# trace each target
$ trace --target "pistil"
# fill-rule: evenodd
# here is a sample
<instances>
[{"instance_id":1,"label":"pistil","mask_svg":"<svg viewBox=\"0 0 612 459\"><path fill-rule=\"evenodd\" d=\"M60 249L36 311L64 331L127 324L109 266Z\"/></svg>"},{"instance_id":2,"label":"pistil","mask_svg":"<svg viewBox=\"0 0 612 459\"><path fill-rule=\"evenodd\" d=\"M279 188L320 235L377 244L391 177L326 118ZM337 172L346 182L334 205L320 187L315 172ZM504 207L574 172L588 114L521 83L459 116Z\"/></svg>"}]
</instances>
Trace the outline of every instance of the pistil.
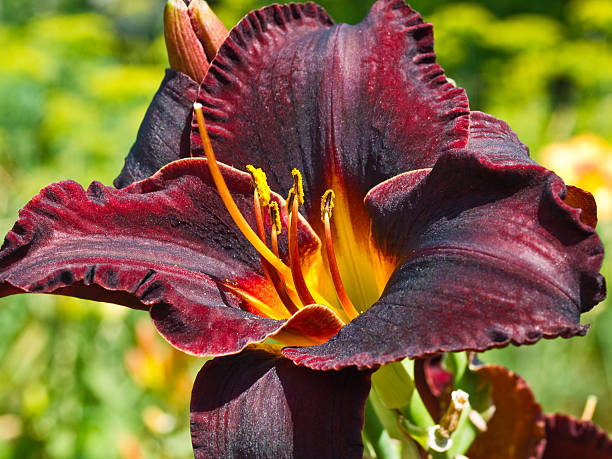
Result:
<instances>
[{"instance_id":1,"label":"pistil","mask_svg":"<svg viewBox=\"0 0 612 459\"><path fill-rule=\"evenodd\" d=\"M276 256L272 252L253 230L248 223L238 208L230 193L226 183L219 169L210 141L203 116L202 105L196 102L194 108L202 143L211 175L223 202L235 223L248 240L253 246L285 279L292 275L292 270L288 267Z\"/></svg>"},{"instance_id":2,"label":"pistil","mask_svg":"<svg viewBox=\"0 0 612 459\"><path fill-rule=\"evenodd\" d=\"M335 193L331 190L327 190L324 194L321 201L321 217L324 224L325 238L325 246L331 275L338 298L346 314L351 320L360 315L349 298L342 281L336 259L333 243L330 220L334 203Z\"/></svg>"}]
</instances>

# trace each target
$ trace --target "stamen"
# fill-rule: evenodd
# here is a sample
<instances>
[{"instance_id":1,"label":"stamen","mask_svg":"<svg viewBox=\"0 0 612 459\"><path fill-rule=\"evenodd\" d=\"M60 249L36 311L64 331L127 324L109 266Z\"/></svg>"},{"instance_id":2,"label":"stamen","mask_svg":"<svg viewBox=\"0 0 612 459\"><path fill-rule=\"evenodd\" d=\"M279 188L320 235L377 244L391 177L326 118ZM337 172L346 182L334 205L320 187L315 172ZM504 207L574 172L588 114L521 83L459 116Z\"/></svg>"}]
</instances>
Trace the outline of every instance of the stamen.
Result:
<instances>
[{"instance_id":1,"label":"stamen","mask_svg":"<svg viewBox=\"0 0 612 459\"><path fill-rule=\"evenodd\" d=\"M323 221L327 213L331 219L333 209L335 204L335 194L332 189L328 189L323 195L321 199L321 218Z\"/></svg>"},{"instance_id":2,"label":"stamen","mask_svg":"<svg viewBox=\"0 0 612 459\"><path fill-rule=\"evenodd\" d=\"M298 169L294 168L292 171L292 176L294 181L294 185L293 189L296 194L298 201L299 206L304 205L304 199L303 182L301 173Z\"/></svg>"},{"instance_id":3,"label":"stamen","mask_svg":"<svg viewBox=\"0 0 612 459\"><path fill-rule=\"evenodd\" d=\"M267 207L270 203L270 189L267 183L266 173L260 168L256 168L250 164L245 167L251 176L253 186L255 190L258 195L261 207Z\"/></svg>"},{"instance_id":4,"label":"stamen","mask_svg":"<svg viewBox=\"0 0 612 459\"><path fill-rule=\"evenodd\" d=\"M297 169L293 169L292 173L294 180L294 185L289 193L288 200L288 207L290 210L290 225L288 233L290 265L294 283L299 297L303 304L307 305L316 303L309 290L304 279L299 260L299 252L297 236L297 231L300 200L303 204L303 192L301 174Z\"/></svg>"},{"instance_id":5,"label":"stamen","mask_svg":"<svg viewBox=\"0 0 612 459\"><path fill-rule=\"evenodd\" d=\"M298 311L298 308L289 296L285 285L281 280L278 273L274 270L270 269L270 266L266 260L260 255L263 270L266 277L273 285L284 306L291 315ZM254 207L258 233L261 240L265 243L266 241L266 237L261 206L262 199L259 197L258 188L256 187L254 191ZM278 210L278 203L274 202L275 206ZM273 226L272 233L277 232ZM279 252L277 247L275 252ZM278 257L278 253L274 254Z\"/></svg>"},{"instance_id":6,"label":"stamen","mask_svg":"<svg viewBox=\"0 0 612 459\"><path fill-rule=\"evenodd\" d=\"M282 228L279 209L277 201L271 201L269 205L269 209L272 227L274 233L276 233L276 236L281 233ZM278 257L278 253L274 254Z\"/></svg>"},{"instance_id":7,"label":"stamen","mask_svg":"<svg viewBox=\"0 0 612 459\"><path fill-rule=\"evenodd\" d=\"M282 228L278 203L272 200L269 207L273 228L270 237L270 246L272 251L276 256L280 258L279 254L278 241L278 236L281 232ZM286 291L291 300L293 305L298 305L298 309L301 302L297 294L293 289L286 285Z\"/></svg>"},{"instance_id":8,"label":"stamen","mask_svg":"<svg viewBox=\"0 0 612 459\"><path fill-rule=\"evenodd\" d=\"M231 195L217 164L207 131L202 110L202 104L195 102L194 109L204 150L208 161L207 161L212 177L223 202L235 223L248 240L259 253L277 270L286 278L290 276L292 272L278 257L274 255L266 245L253 230L239 210Z\"/></svg>"},{"instance_id":9,"label":"stamen","mask_svg":"<svg viewBox=\"0 0 612 459\"><path fill-rule=\"evenodd\" d=\"M346 314L351 320L360 315L349 298L342 281L336 260L331 230L330 219L334 203L335 193L331 190L327 190L324 194L321 201L321 217L324 223L326 252L331 275L338 298Z\"/></svg>"},{"instance_id":10,"label":"stamen","mask_svg":"<svg viewBox=\"0 0 612 459\"><path fill-rule=\"evenodd\" d=\"M260 238L266 244L266 238L264 225L261 207L261 199L259 196L257 186L254 191L254 211L256 223L257 231ZM260 260L265 277L272 283L272 280L270 270L270 266L264 257L260 254Z\"/></svg>"}]
</instances>

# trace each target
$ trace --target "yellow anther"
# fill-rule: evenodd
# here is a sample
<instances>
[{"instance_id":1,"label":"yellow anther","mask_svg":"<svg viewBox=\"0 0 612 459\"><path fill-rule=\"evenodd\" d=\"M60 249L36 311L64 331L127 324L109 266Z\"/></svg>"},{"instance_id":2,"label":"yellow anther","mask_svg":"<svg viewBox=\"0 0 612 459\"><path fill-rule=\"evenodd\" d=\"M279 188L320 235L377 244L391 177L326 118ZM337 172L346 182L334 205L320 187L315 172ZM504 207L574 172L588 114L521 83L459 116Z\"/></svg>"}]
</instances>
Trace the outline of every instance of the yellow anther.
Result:
<instances>
[{"instance_id":1,"label":"yellow anther","mask_svg":"<svg viewBox=\"0 0 612 459\"><path fill-rule=\"evenodd\" d=\"M286 200L286 205L288 210L291 211L292 207L293 199L295 196L295 192L294 188L291 188L288 193L288 196Z\"/></svg>"},{"instance_id":2,"label":"yellow anther","mask_svg":"<svg viewBox=\"0 0 612 459\"><path fill-rule=\"evenodd\" d=\"M321 219L324 221L326 213L331 219L332 211L334 206L335 194L333 190L329 189L322 195L321 201Z\"/></svg>"},{"instance_id":3,"label":"yellow anther","mask_svg":"<svg viewBox=\"0 0 612 459\"><path fill-rule=\"evenodd\" d=\"M298 205L300 206L304 204L304 196L302 176L299 170L294 168L292 171L292 175L294 183L293 189L295 190L296 195L298 199Z\"/></svg>"},{"instance_id":4,"label":"yellow anther","mask_svg":"<svg viewBox=\"0 0 612 459\"><path fill-rule=\"evenodd\" d=\"M280 234L282 229L281 222L280 214L278 204L276 201L271 201L269 205L269 209L271 220L272 227L276 234Z\"/></svg>"},{"instance_id":5,"label":"yellow anther","mask_svg":"<svg viewBox=\"0 0 612 459\"><path fill-rule=\"evenodd\" d=\"M246 166L247 171L250 173L252 182L254 188L257 192L259 201L262 207L268 206L270 202L270 189L267 183L266 173L260 168L256 168L250 164Z\"/></svg>"}]
</instances>

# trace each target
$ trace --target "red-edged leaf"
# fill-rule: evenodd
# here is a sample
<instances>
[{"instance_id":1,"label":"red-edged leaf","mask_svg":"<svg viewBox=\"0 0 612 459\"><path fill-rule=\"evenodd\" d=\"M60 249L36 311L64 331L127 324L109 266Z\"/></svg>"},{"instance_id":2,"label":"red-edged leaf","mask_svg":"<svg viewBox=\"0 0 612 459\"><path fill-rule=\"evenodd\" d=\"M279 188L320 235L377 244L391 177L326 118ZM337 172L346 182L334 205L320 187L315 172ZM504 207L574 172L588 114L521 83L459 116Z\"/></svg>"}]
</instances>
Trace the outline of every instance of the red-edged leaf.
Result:
<instances>
[{"instance_id":1,"label":"red-edged leaf","mask_svg":"<svg viewBox=\"0 0 612 459\"><path fill-rule=\"evenodd\" d=\"M190 157L190 127L192 115L192 108L197 96L199 85L185 74L172 69L167 69L166 74L146 113L138 132L136 140L125 160L124 168L114 182L116 188L124 188L132 183L149 177L155 173L162 167L175 160Z\"/></svg>"},{"instance_id":2,"label":"red-edged leaf","mask_svg":"<svg viewBox=\"0 0 612 459\"><path fill-rule=\"evenodd\" d=\"M491 401L495 406L495 413L487 424L487 430L478 435L465 455L472 459L515 459L540 458L546 442L545 437L545 424L540 405L535 400L530 388L523 379L511 371L503 367L494 365L485 365L475 369L475 373L480 379L478 390L490 384L491 392Z\"/></svg>"},{"instance_id":3,"label":"red-edged leaf","mask_svg":"<svg viewBox=\"0 0 612 459\"><path fill-rule=\"evenodd\" d=\"M403 171L432 166L441 151L466 146L469 115L467 98L463 89L452 87L434 58L432 24L423 24L421 16L400 0L378 0L361 24L353 26L345 24L334 25L324 11L313 3L270 6L249 14L233 29L218 53L202 85L199 98L203 104L213 146L220 161L240 167L250 163L266 170L273 190L286 190L292 186L291 170L298 167L304 175L307 214L312 222L318 220L320 197L327 187L342 188L358 202L372 186ZM191 150L196 154L200 148L200 139L194 125Z\"/></svg>"},{"instance_id":4,"label":"red-edged leaf","mask_svg":"<svg viewBox=\"0 0 612 459\"><path fill-rule=\"evenodd\" d=\"M532 343L543 337L568 337L585 333L587 328L580 325L579 316L605 297L605 281L599 272L603 255L603 247L593 228L580 221L580 211L563 203L566 189L562 181L551 172L535 165L499 166L465 153L454 153L443 156L429 174L419 181L410 180L409 187L390 186L390 180L368 194L367 205L373 216L372 233L382 249L395 253L401 262L389 281L379 301L341 330L333 339L322 345L301 349L286 349L284 354L298 363L317 369L341 368L347 365L370 367L405 357L421 357L448 351L481 350L513 344Z\"/></svg>"},{"instance_id":5,"label":"red-edged leaf","mask_svg":"<svg viewBox=\"0 0 612 459\"><path fill-rule=\"evenodd\" d=\"M612 440L605 432L590 421L583 421L567 415L560 414L546 415L546 447L542 459L573 459L577 458L600 459L608 459L612 458Z\"/></svg>"},{"instance_id":6,"label":"red-edged leaf","mask_svg":"<svg viewBox=\"0 0 612 459\"><path fill-rule=\"evenodd\" d=\"M277 311L284 310L272 286L263 276L258 255L230 218L212 182L205 158L176 161L152 177L122 190L106 187L95 181L86 191L74 182L61 182L45 188L20 212L20 218L6 238L0 254L0 296L23 292L63 294L112 302L143 309L151 309L151 315L160 332L178 348L195 354L210 355L236 352L251 342L259 342L282 328L284 321L265 319L251 313L252 306L240 292L251 295ZM220 167L238 205L249 222L254 225L253 200L249 174L224 166ZM320 242L304 220L300 220L299 233L301 256L306 259L319 248ZM286 235L287 216L284 200L274 194L281 207L281 217ZM286 237L280 240L281 253L286 260L287 246ZM266 224L269 233L270 223L267 217Z\"/></svg>"},{"instance_id":7,"label":"red-edged leaf","mask_svg":"<svg viewBox=\"0 0 612 459\"><path fill-rule=\"evenodd\" d=\"M199 373L194 386L191 403L191 435L196 458L225 457L276 458L361 458L363 453L361 434L364 406L370 387L370 373L348 369L340 371L320 372L297 366L288 360L261 350L248 349L235 356L217 358L207 363Z\"/></svg>"}]
</instances>

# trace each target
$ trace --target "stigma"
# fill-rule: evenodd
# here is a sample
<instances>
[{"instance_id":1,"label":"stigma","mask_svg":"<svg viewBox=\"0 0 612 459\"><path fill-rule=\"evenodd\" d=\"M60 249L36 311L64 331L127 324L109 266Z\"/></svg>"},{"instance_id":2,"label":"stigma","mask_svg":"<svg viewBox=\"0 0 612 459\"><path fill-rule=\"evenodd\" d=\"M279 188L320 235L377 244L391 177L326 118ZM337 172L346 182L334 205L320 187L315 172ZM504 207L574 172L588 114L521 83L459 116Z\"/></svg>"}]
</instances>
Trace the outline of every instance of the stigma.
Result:
<instances>
[{"instance_id":1,"label":"stigma","mask_svg":"<svg viewBox=\"0 0 612 459\"><path fill-rule=\"evenodd\" d=\"M353 319L359 314L350 299L344 287L337 263L332 239L331 218L335 195L332 190L327 190L321 198L321 219L323 223L325 251L331 278L337 298L329 302L311 285L307 283L303 270L303 261L300 254L298 235L299 208L304 204L303 177L298 169L291 170L293 185L289 191L286 203L289 220L287 229L288 251L288 265L284 263L279 255L278 238L282 231L279 207L279 203L271 198L271 193L264 171L252 165L247 165L246 170L250 174L253 191L253 206L256 230L252 228L240 211L232 197L218 166L210 141L205 123L201 104L195 102L194 109L199 131L212 178L219 194L228 212L240 230L259 254L263 274L274 288L286 312L284 319L290 317L304 307L312 305L321 305L329 308L346 323ZM242 294L241 296L258 315L276 319L281 318L276 311L259 301ZM265 211L269 213L271 225L269 240L264 221Z\"/></svg>"}]
</instances>

